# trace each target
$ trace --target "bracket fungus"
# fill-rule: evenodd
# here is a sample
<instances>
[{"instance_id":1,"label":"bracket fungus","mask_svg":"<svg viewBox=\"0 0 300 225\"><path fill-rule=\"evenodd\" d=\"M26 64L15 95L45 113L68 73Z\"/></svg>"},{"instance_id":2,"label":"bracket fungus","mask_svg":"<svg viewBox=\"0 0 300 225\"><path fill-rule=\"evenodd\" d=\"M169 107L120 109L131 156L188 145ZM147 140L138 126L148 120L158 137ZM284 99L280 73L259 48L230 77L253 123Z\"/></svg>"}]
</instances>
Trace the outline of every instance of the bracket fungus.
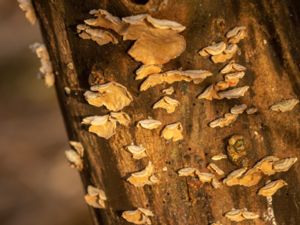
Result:
<instances>
[{"instance_id":1,"label":"bracket fungus","mask_svg":"<svg viewBox=\"0 0 300 225\"><path fill-rule=\"evenodd\" d=\"M106 195L104 191L93 186L89 185L87 189L87 193L84 198L85 198L86 203L91 206L95 208L105 208L105 202L107 199Z\"/></svg>"},{"instance_id":2,"label":"bracket fungus","mask_svg":"<svg viewBox=\"0 0 300 225\"><path fill-rule=\"evenodd\" d=\"M284 180L280 179L268 183L263 187L259 189L258 194L265 197L270 197L272 196L281 188L288 185Z\"/></svg>"},{"instance_id":3,"label":"bracket fungus","mask_svg":"<svg viewBox=\"0 0 300 225\"><path fill-rule=\"evenodd\" d=\"M122 112L111 112L113 113L101 116L93 116L87 117L83 119L82 124L90 125L89 126L88 131L94 133L98 136L103 138L108 139L114 135L116 131L117 123L118 123L124 126L128 126L130 122L130 118L126 113Z\"/></svg>"},{"instance_id":4,"label":"bracket fungus","mask_svg":"<svg viewBox=\"0 0 300 225\"><path fill-rule=\"evenodd\" d=\"M77 26L77 32L80 38L89 40L89 39L94 41L99 45L105 45L109 43L118 44L118 40L113 34L108 31L103 30L99 29L91 28L91 27L84 24L80 24L78 25Z\"/></svg>"},{"instance_id":5,"label":"bracket fungus","mask_svg":"<svg viewBox=\"0 0 300 225\"><path fill-rule=\"evenodd\" d=\"M161 133L161 137L162 137L167 140L172 140L174 142L178 141L183 139L183 134L182 136L183 129L182 124L180 122L176 122L165 126Z\"/></svg>"},{"instance_id":6,"label":"bracket fungus","mask_svg":"<svg viewBox=\"0 0 300 225\"><path fill-rule=\"evenodd\" d=\"M200 55L206 57L204 56L214 55L218 55L222 53L226 48L226 43L224 42L219 42L217 43L216 43L210 46L204 48L199 51L199 53Z\"/></svg>"},{"instance_id":7,"label":"bracket fungus","mask_svg":"<svg viewBox=\"0 0 300 225\"><path fill-rule=\"evenodd\" d=\"M236 54L238 50L238 46L235 44L231 44L226 47L226 48L221 54L215 55L212 56L211 59L215 64L218 63L222 63L226 62L226 61L231 59Z\"/></svg>"},{"instance_id":8,"label":"bracket fungus","mask_svg":"<svg viewBox=\"0 0 300 225\"><path fill-rule=\"evenodd\" d=\"M291 111L299 102L299 100L294 98L286 100L283 100L271 106L270 108L272 111L283 112Z\"/></svg>"},{"instance_id":9,"label":"bracket fungus","mask_svg":"<svg viewBox=\"0 0 300 225\"><path fill-rule=\"evenodd\" d=\"M30 46L30 48L35 52L37 56L40 60L41 65L39 69L39 70L42 74L42 77L45 83L46 87L51 87L54 85L55 81L55 77L54 75L52 66L48 52L45 45L40 43L35 43Z\"/></svg>"},{"instance_id":10,"label":"bracket fungus","mask_svg":"<svg viewBox=\"0 0 300 225\"><path fill-rule=\"evenodd\" d=\"M197 96L197 99L204 99L212 101L214 99L220 99L220 97L218 95L214 85L213 84L209 86L201 93L201 94Z\"/></svg>"},{"instance_id":11,"label":"bracket fungus","mask_svg":"<svg viewBox=\"0 0 300 225\"><path fill-rule=\"evenodd\" d=\"M216 83L215 87L218 91L227 89L231 87L235 87L244 76L245 74L245 72L233 72L235 73L230 73L226 74L224 78L225 78L224 81L220 81Z\"/></svg>"},{"instance_id":12,"label":"bracket fungus","mask_svg":"<svg viewBox=\"0 0 300 225\"><path fill-rule=\"evenodd\" d=\"M133 100L133 98L129 92L128 91L126 87L116 82L109 82L104 84L91 86L91 91L87 91L83 94L87 102L91 105L98 107L104 106L109 110L114 111L118 111L129 105Z\"/></svg>"},{"instance_id":13,"label":"bracket fungus","mask_svg":"<svg viewBox=\"0 0 300 225\"><path fill-rule=\"evenodd\" d=\"M245 104L239 104L241 105L236 105L230 109L230 113L238 115L238 114L242 114L247 108L247 105Z\"/></svg>"},{"instance_id":14,"label":"bracket fungus","mask_svg":"<svg viewBox=\"0 0 300 225\"><path fill-rule=\"evenodd\" d=\"M175 91L173 87L172 86L168 88L162 90L162 93L166 95L172 95L174 92Z\"/></svg>"},{"instance_id":15,"label":"bracket fungus","mask_svg":"<svg viewBox=\"0 0 300 225\"><path fill-rule=\"evenodd\" d=\"M243 168L241 168L233 171L229 174L227 176L224 180L223 178L223 183L227 185L228 186L240 185L239 184L240 178L241 178L243 174L247 171L247 168L245 167Z\"/></svg>"},{"instance_id":16,"label":"bracket fungus","mask_svg":"<svg viewBox=\"0 0 300 225\"><path fill-rule=\"evenodd\" d=\"M149 118L149 119L142 120L137 123L137 127L140 127L151 130L154 129L155 129L162 125L162 123L160 121L152 119L153 118Z\"/></svg>"},{"instance_id":17,"label":"bracket fungus","mask_svg":"<svg viewBox=\"0 0 300 225\"><path fill-rule=\"evenodd\" d=\"M251 107L247 109L246 112L247 114L252 115L250 114L254 114L259 110L255 107Z\"/></svg>"},{"instance_id":18,"label":"bracket fungus","mask_svg":"<svg viewBox=\"0 0 300 225\"><path fill-rule=\"evenodd\" d=\"M298 160L297 157L289 157L291 158L286 158L278 160L273 163L273 167L276 172L285 172L289 170L297 161Z\"/></svg>"},{"instance_id":19,"label":"bracket fungus","mask_svg":"<svg viewBox=\"0 0 300 225\"><path fill-rule=\"evenodd\" d=\"M149 65L143 65L136 71L136 75L135 80L139 80L143 79L152 74L156 74L161 72L162 68L162 66L160 65L151 64Z\"/></svg>"},{"instance_id":20,"label":"bracket fungus","mask_svg":"<svg viewBox=\"0 0 300 225\"><path fill-rule=\"evenodd\" d=\"M206 70L189 70L183 71L177 70L174 70L170 71L166 71L166 72L149 75L145 81L144 81L140 87L140 91L144 91L152 87L165 83L171 84L175 82L177 82L184 81L189 82L193 81L193 83L197 84L201 83L204 79L210 76L212 76L212 73Z\"/></svg>"},{"instance_id":21,"label":"bracket fungus","mask_svg":"<svg viewBox=\"0 0 300 225\"><path fill-rule=\"evenodd\" d=\"M32 2L31 0L17 0L19 4L19 7L25 12L25 16L28 21L33 25L35 24L36 20L36 15L33 7Z\"/></svg>"},{"instance_id":22,"label":"bracket fungus","mask_svg":"<svg viewBox=\"0 0 300 225\"><path fill-rule=\"evenodd\" d=\"M235 27L226 33L226 38L230 39L227 41L230 43L235 43L233 44L240 43L238 42L246 37L246 27L244 26L239 26Z\"/></svg>"},{"instance_id":23,"label":"bracket fungus","mask_svg":"<svg viewBox=\"0 0 300 225\"><path fill-rule=\"evenodd\" d=\"M277 172L274 170L273 163L279 160L279 158L274 156L268 156L266 157L265 157L255 164L254 167L255 168L262 172L264 174L269 176L274 174Z\"/></svg>"},{"instance_id":24,"label":"bracket fungus","mask_svg":"<svg viewBox=\"0 0 300 225\"><path fill-rule=\"evenodd\" d=\"M222 176L224 175L224 171L218 167L215 163L209 163L207 167L209 169L213 172L215 172L217 175Z\"/></svg>"},{"instance_id":25,"label":"bracket fungus","mask_svg":"<svg viewBox=\"0 0 300 225\"><path fill-rule=\"evenodd\" d=\"M248 211L246 208L244 209L234 209L226 213L225 212L225 217L232 221L236 222L240 222L245 220L249 220L258 219L259 217L259 215L253 212Z\"/></svg>"},{"instance_id":26,"label":"bracket fungus","mask_svg":"<svg viewBox=\"0 0 300 225\"><path fill-rule=\"evenodd\" d=\"M230 99L239 98L245 95L246 91L247 92L249 88L249 86L245 86L237 88L236 88L225 91L218 92L218 94L222 100L223 98Z\"/></svg>"},{"instance_id":27,"label":"bracket fungus","mask_svg":"<svg viewBox=\"0 0 300 225\"><path fill-rule=\"evenodd\" d=\"M230 113L225 113L224 117L214 120L208 124L212 128L220 127L221 128L228 126L234 122L235 122L238 117L238 115Z\"/></svg>"},{"instance_id":28,"label":"bracket fungus","mask_svg":"<svg viewBox=\"0 0 300 225\"><path fill-rule=\"evenodd\" d=\"M153 185L158 183L159 182L158 178L154 175L154 169L153 165L150 160L149 162L145 169L142 170L138 172L132 173L128 179L126 180L130 183L136 187L142 187L146 185Z\"/></svg>"},{"instance_id":29,"label":"bracket fungus","mask_svg":"<svg viewBox=\"0 0 300 225\"><path fill-rule=\"evenodd\" d=\"M143 14L120 18L114 16L102 9L97 10L91 10L90 13L94 18L84 20L85 24L92 27L99 27L107 29L111 29L123 37L123 40L133 40L135 41L131 48L129 49L128 54L136 60L146 65L153 64L162 65L179 56L186 48L186 43L184 37L178 33L183 31L185 27L177 22L163 19L156 19L147 14Z\"/></svg>"},{"instance_id":30,"label":"bracket fungus","mask_svg":"<svg viewBox=\"0 0 300 225\"><path fill-rule=\"evenodd\" d=\"M168 114L169 113L173 113L177 107L178 107L180 103L175 99L171 98L167 96L165 96L162 98L153 105L153 109L161 108L166 110Z\"/></svg>"},{"instance_id":31,"label":"bracket fungus","mask_svg":"<svg viewBox=\"0 0 300 225\"><path fill-rule=\"evenodd\" d=\"M230 62L226 65L224 66L220 72L221 74L225 74L235 72L241 72L246 71L246 67L243 66L234 62L235 61L232 61Z\"/></svg>"},{"instance_id":32,"label":"bracket fungus","mask_svg":"<svg viewBox=\"0 0 300 225\"><path fill-rule=\"evenodd\" d=\"M150 218L148 217L153 217L154 215L150 210L143 208L137 208L136 210L126 211L125 210L122 214L122 218L123 218L128 222L135 224L141 224L150 225L152 224Z\"/></svg>"},{"instance_id":33,"label":"bracket fungus","mask_svg":"<svg viewBox=\"0 0 300 225\"><path fill-rule=\"evenodd\" d=\"M132 154L133 159L140 160L138 159L143 159L141 158L147 157L146 150L142 145L136 145L132 144L127 146L126 145L126 149Z\"/></svg>"},{"instance_id":34,"label":"bracket fungus","mask_svg":"<svg viewBox=\"0 0 300 225\"><path fill-rule=\"evenodd\" d=\"M220 160L227 159L228 158L226 154L222 153L220 153L218 154L213 156L210 158L214 161L218 161Z\"/></svg>"},{"instance_id":35,"label":"bracket fungus","mask_svg":"<svg viewBox=\"0 0 300 225\"><path fill-rule=\"evenodd\" d=\"M83 167L83 163L82 159L84 154L84 149L81 143L79 142L73 141L69 141L69 143L73 149L72 149L65 151L65 154L67 159L71 166L72 167L77 169L80 171L82 171Z\"/></svg>"}]
</instances>

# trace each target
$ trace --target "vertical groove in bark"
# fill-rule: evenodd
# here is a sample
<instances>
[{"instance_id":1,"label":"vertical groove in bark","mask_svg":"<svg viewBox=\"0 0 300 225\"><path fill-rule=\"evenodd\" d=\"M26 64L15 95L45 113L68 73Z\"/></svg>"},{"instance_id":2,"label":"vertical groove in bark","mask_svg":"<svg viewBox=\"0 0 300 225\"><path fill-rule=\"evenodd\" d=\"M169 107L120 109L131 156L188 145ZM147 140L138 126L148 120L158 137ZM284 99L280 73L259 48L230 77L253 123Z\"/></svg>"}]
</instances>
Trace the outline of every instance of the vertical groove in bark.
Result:
<instances>
[{"instance_id":1,"label":"vertical groove in bark","mask_svg":"<svg viewBox=\"0 0 300 225\"><path fill-rule=\"evenodd\" d=\"M237 187L224 187L216 191L207 185L203 185L191 178L178 177L177 170L185 166L189 166L204 169L211 156L225 150L226 141L233 134L242 134L249 142L249 164L252 165L262 157L272 154L281 157L295 156L300 158L300 123L299 106L293 111L285 114L275 113L268 110L271 104L281 99L300 95L300 80L299 71L300 47L299 8L298 1L261 1L257 0L247 1L151 0L145 5L137 5L133 7L130 0L97 1L57 0L48 1L34 0L44 39L49 51L56 75L56 89L64 117L69 137L81 141L86 149L85 170L81 175L84 185L93 184L104 189L108 197L107 210L93 210L95 224L129 224L119 217L122 211L140 207L150 208L156 215L152 220L154 225L161 224L179 225L186 224L206 225L218 220L228 225L228 220L224 219L223 214L232 208L247 208L262 215L266 212L266 200L257 196L256 191L263 183L251 188ZM180 83L172 85L176 91L175 98L181 101L181 107L174 114L168 115L159 110L152 110L151 106L161 95L161 87L155 87L143 93L137 91L140 83L134 80L134 72L140 65L126 54L132 43L120 41L118 45L97 46L95 42L80 39L76 33L76 26L89 16L88 11L95 8L103 8L120 17L140 13L149 13L155 17L173 20L185 25L187 29L183 33L187 42L187 49L181 56L165 65L164 69L208 69L216 74L223 65L213 65L210 61L199 56L196 51L212 42L223 40L225 32L237 25L246 25L248 30L248 38L240 43L241 55L235 58L237 62L247 67L247 73L240 85L250 85L251 89L247 95L240 100L200 101L195 98L208 85L221 76L213 76L199 85ZM126 86L134 97L134 103L124 110L136 121L151 116L167 124L181 120L184 127L184 140L178 143L167 143L159 137L159 130L140 132L132 126L129 130L122 128L118 128L117 134L107 141L88 132L80 123L83 117L106 114L107 110L88 105L83 98L82 93L89 88L88 77L94 66L100 67L107 81L114 80ZM299 166L295 165L289 172L276 175L271 178L284 178L290 185L274 196L273 203L278 224L283 225L293 225L300 224L300 214L298 204L300 200L300 192L297 188L299 183ZM136 188L126 182L126 176L145 167L147 160L133 161L130 155L123 148L133 141L142 144L148 149L149 158L154 164L159 174L161 181L159 185ZM232 126L220 129L213 129L207 126L210 121L228 112L230 107L238 103L258 106L259 114L250 116L242 115ZM224 161L217 164L227 173L237 168L233 164ZM262 218L246 224L266 224ZM72 91L70 96L65 95L64 89L67 85ZM74 64L74 70L67 67L70 63ZM161 171L164 166L169 167L167 172Z\"/></svg>"}]
</instances>

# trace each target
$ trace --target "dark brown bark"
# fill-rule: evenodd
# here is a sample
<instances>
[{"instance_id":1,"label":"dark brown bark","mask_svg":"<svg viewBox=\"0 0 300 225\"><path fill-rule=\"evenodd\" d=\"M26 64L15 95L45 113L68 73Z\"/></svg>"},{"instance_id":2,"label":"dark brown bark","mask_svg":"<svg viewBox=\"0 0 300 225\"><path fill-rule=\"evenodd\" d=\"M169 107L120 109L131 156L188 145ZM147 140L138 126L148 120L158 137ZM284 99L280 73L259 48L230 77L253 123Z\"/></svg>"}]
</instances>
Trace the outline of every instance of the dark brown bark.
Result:
<instances>
[{"instance_id":1,"label":"dark brown bark","mask_svg":"<svg viewBox=\"0 0 300 225\"><path fill-rule=\"evenodd\" d=\"M274 113L268 109L271 104L285 98L300 96L300 73L299 69L300 57L300 2L296 0L277 1L261 0L244 1L160 0L150 0L147 5L137 5L128 0L84 0L45 1L34 0L34 5L38 15L45 43L47 45L56 75L56 89L70 139L81 141L86 150L85 169L81 175L85 186L93 184L104 189L108 197L107 208L103 210L93 210L95 224L129 224L120 217L122 211L142 207L151 209L154 213L153 224L186 225L206 225L218 220L226 224L232 224L222 216L227 211L233 208L247 208L260 214L261 218L243 224L272 224L263 220L263 215L267 209L266 200L255 193L264 184L266 178L256 186L250 188L240 187L224 187L216 190L193 179L178 177L175 171L186 166L205 168L211 156L224 151L226 140L233 134L243 134L247 140L249 153L247 156L250 166L266 155L275 155L281 157L294 156L300 158L300 121L299 106L289 113ZM198 68L211 70L216 74L223 65L215 65L197 54L198 50L214 41L223 40L225 32L237 25L247 26L248 36L240 45L242 53L234 59L248 68L247 73L240 85L250 85L251 89L246 96L238 100L206 101L197 100L196 96L208 85L221 76L214 76L199 85L180 82L173 85L176 91L176 97L181 103L180 109L171 115L159 110L152 110L150 106L161 97L161 91L165 86L158 86L141 93L138 89L140 82L134 81L134 72L140 65L126 53L133 42L122 41L117 45L98 46L95 42L80 39L76 33L76 26L89 16L89 9L105 8L114 15L121 17L141 13L150 13L153 17L174 20L188 27L183 33L187 43L187 49L181 56L165 65L164 69L191 69ZM106 81L114 80L126 86L134 97L134 102L125 109L134 122L151 116L166 124L181 121L184 127L184 140L176 143L167 143L159 137L159 130L138 132L133 124L129 129L120 127L116 135L107 141L88 132L81 124L82 117L106 114L107 110L88 105L83 97L83 92L89 89L88 78L91 70L96 67L102 71ZM272 179L283 178L289 185L278 192L273 198L274 211L278 225L300 225L299 192L300 168L297 163L290 171L273 176ZM144 168L149 159L134 161L124 147L133 141L143 144L148 150L149 157L157 169L161 184L136 188L125 181L127 174ZM234 124L226 128L214 129L207 126L209 122L229 111L230 107L238 103L254 105L260 110L256 115L241 115ZM227 173L237 168L227 160L218 163ZM69 96L63 92L66 86L71 88L72 92ZM161 172L164 166L168 168L168 172ZM74 70L67 66L73 62Z\"/></svg>"}]
</instances>

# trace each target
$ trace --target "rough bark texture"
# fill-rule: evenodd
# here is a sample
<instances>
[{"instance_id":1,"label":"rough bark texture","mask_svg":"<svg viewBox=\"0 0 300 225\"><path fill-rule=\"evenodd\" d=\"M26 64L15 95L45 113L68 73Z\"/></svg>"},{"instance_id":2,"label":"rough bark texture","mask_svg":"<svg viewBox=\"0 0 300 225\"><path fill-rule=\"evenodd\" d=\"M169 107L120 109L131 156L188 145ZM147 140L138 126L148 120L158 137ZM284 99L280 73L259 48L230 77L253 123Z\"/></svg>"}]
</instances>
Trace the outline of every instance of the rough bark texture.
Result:
<instances>
[{"instance_id":1,"label":"rough bark texture","mask_svg":"<svg viewBox=\"0 0 300 225\"><path fill-rule=\"evenodd\" d=\"M197 179L178 177L176 170L186 166L196 167L203 171L212 155L225 151L225 143L232 134L243 134L247 141L249 165L252 165L266 155L275 155L281 157L295 156L300 158L300 121L299 106L287 113L277 113L269 110L270 105L284 98L300 96L300 78L299 74L300 50L300 2L296 0L279 1L259 0L240 1L182 0L151 0L145 5L133 3L129 0L84 0L54 0L48 1L34 0L44 39L49 51L56 75L56 88L70 139L81 141L86 150L85 169L81 175L85 185L93 184L104 189L108 197L106 210L93 210L95 224L129 224L120 217L122 211L142 207L151 209L155 215L152 219L153 224L186 225L206 225L219 220L224 224L233 224L222 215L233 208L247 208L261 215L261 219L243 222L245 224L273 224L262 219L267 210L266 199L257 195L257 191L267 179L252 188L224 186L220 189L214 189L209 185L202 185ZM246 66L248 70L240 85L250 85L251 89L246 96L238 100L199 101L195 98L209 84L222 77L217 74L199 85L181 82L173 85L176 91L175 98L181 102L180 108L174 114L167 114L161 110L151 110L152 105L162 96L161 90L167 86L158 86L141 93L138 89L141 82L134 80L134 72L140 65L126 53L133 42L120 40L119 45L98 46L95 42L80 39L76 33L76 26L89 16L89 9L105 8L114 15L121 17L141 13L150 13L153 17L174 20L188 27L183 33L187 43L187 49L181 56L165 65L163 69L197 69L208 69L216 74L224 64L215 65L208 60L198 55L197 51L215 41L223 40L225 32L237 25L247 26L248 37L240 43L241 54L235 57L236 62ZM81 124L82 118L86 116L106 114L106 109L89 106L83 97L83 92L89 88L88 78L93 66L103 72L106 81L114 80L126 86L134 97L134 102L125 109L134 122L150 116L167 124L180 121L184 128L184 141L167 143L160 136L159 129L153 131L137 130L133 124L130 128L119 127L116 135L107 141L90 133ZM288 182L288 187L281 189L273 198L273 203L277 225L300 225L300 192L299 188L300 176L300 167L297 163L292 169L285 173L276 174L272 179L282 178ZM124 147L133 141L142 145L148 149L149 159L153 162L160 179L160 184L141 188L137 188L126 182L126 177L131 173L142 169L147 165L148 159L134 161ZM230 107L238 103L254 105L259 109L259 113L255 115L242 114L235 123L229 127L216 129L208 127L209 122L229 111ZM227 173L237 168L227 160L217 163ZM65 86L72 88L72 95L66 95L64 91ZM168 168L167 172L161 171L164 166ZM75 68L70 67L71 62Z\"/></svg>"}]
</instances>

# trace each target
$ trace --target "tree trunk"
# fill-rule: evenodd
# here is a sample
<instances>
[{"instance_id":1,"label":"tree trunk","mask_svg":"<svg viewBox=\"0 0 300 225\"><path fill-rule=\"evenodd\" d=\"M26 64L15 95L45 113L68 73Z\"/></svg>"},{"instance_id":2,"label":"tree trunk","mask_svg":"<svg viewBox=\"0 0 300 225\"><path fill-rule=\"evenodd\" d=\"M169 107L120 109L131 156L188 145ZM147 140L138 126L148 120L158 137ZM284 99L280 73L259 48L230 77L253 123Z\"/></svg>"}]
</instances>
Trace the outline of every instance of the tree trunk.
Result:
<instances>
[{"instance_id":1,"label":"tree trunk","mask_svg":"<svg viewBox=\"0 0 300 225\"><path fill-rule=\"evenodd\" d=\"M57 94L61 106L70 140L79 140L85 148L84 169L81 175L85 187L91 184L104 189L108 198L106 209L92 209L95 224L130 224L120 217L123 211L141 207L150 209L156 215L151 219L153 224L188 225L207 225L220 220L223 224L234 224L224 217L224 213L234 208L246 208L259 214L261 218L244 222L246 224L277 224L267 217L267 210L272 208L262 196L257 195L257 190L269 179L284 179L289 185L279 190L273 197L273 204L276 220L278 225L300 225L300 192L299 188L300 176L300 168L297 163L287 173L279 173L269 178L265 177L258 185L249 188L241 186L228 187L224 185L218 190L191 177L179 177L177 171L184 167L195 167L204 171L212 156L225 151L228 138L234 134L242 134L246 139L248 165L253 165L264 156L273 155L280 157L300 157L300 123L299 105L292 112L280 113L269 110L270 105L283 99L300 96L300 78L299 73L300 51L300 2L296 0L277 1L263 0L236 1L174 0L151 0L145 5L143 1L123 0L90 0L80 1L76 0L52 1L33 0L40 24L45 43L48 49L55 73ZM225 64L215 64L197 54L198 50L210 44L224 39L224 34L233 27L240 25L246 26L248 37L239 44L241 52L235 57L235 61L247 67L247 72L239 85L249 85L251 90L241 99L206 101L195 98L210 84L219 79L220 75L212 76L199 85L182 82L173 83L175 98L180 101L180 106L174 114L168 114L160 110L153 110L152 105L162 96L161 90L171 85L160 85L143 92L138 91L141 82L134 79L134 71L141 65L126 53L133 42L119 40L119 44L99 46L94 41L79 39L75 26L91 16L87 12L100 8L105 9L116 16L121 17L147 12L156 18L174 20L187 27L183 34L188 46L182 55L163 66L165 70L179 69L208 69L216 74ZM80 123L85 116L100 115L109 113L104 107L98 108L87 104L83 96L84 91L90 89L89 76L93 68L104 74L105 81L116 81L127 87L135 100L124 111L130 115L133 122L130 128L118 127L116 134L108 140L102 139L91 133ZM177 142L167 142L160 137L160 129L138 131L134 123L149 116L163 122L163 126L179 121L183 124L184 140ZM227 113L233 105L242 103L258 107L258 113L253 115L242 114L234 124L224 128L212 128L208 126L209 122ZM151 159L161 183L152 186L136 187L125 181L129 174L143 169ZM123 147L133 142L141 144L147 149L149 157L135 161ZM227 174L239 167L227 160L216 162ZM72 90L70 96L65 94L64 87L68 87ZM162 170L167 166L167 171Z\"/></svg>"}]
</instances>

